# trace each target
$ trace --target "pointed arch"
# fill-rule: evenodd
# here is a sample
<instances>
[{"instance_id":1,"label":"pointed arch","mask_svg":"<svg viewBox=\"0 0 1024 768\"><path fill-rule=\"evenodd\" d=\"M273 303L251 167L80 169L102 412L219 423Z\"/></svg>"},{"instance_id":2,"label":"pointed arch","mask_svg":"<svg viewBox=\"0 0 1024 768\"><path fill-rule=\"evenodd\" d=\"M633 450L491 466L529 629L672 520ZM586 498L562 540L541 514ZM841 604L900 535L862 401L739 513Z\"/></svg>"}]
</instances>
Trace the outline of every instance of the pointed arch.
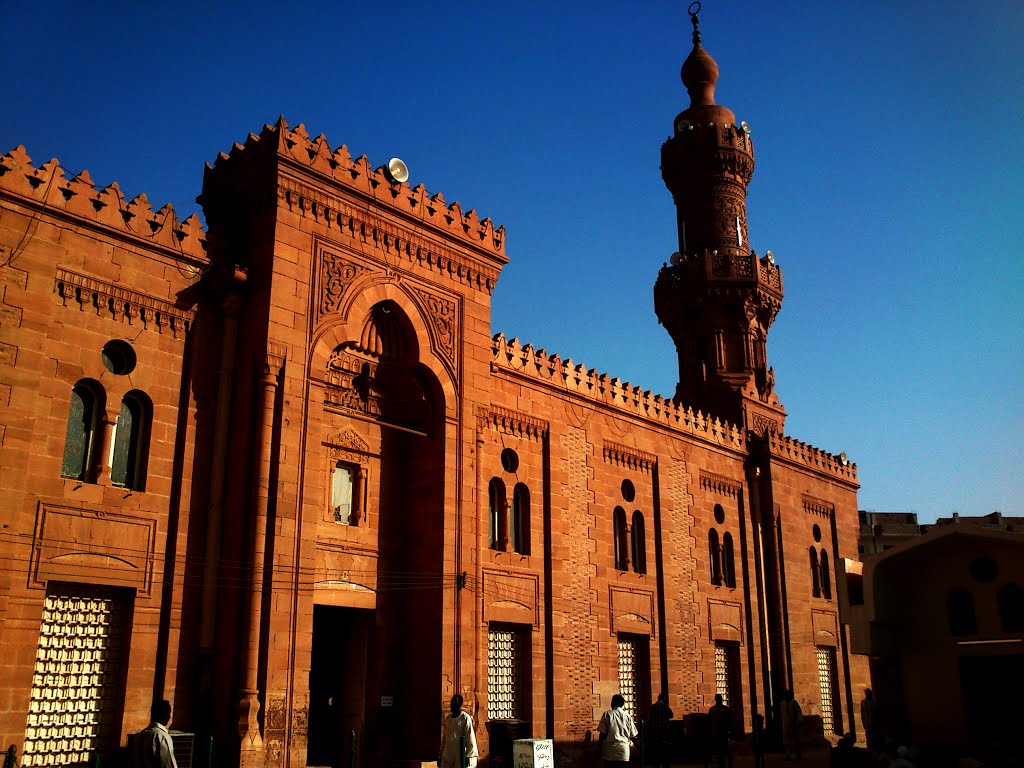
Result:
<instances>
[{"instance_id":1,"label":"pointed arch","mask_svg":"<svg viewBox=\"0 0 1024 768\"><path fill-rule=\"evenodd\" d=\"M311 352L308 359L307 375L314 381L322 381L331 354L342 345L360 340L367 319L376 305L389 301L404 314L409 323L410 332L414 340L417 361L434 375L443 396L446 417L455 419L458 413L456 377L450 362L439 356L431 344L430 321L424 317L424 310L412 294L412 290L390 278L381 276L365 281L357 281L347 291L338 311L324 316L311 335Z\"/></svg>"}]
</instances>

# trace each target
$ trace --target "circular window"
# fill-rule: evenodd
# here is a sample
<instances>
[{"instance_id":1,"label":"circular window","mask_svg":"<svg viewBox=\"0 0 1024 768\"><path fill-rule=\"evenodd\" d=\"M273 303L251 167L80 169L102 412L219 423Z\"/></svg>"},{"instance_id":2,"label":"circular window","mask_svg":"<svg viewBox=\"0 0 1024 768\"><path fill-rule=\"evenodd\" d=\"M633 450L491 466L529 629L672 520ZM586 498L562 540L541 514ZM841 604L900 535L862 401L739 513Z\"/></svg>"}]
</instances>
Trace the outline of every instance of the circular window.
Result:
<instances>
[{"instance_id":1,"label":"circular window","mask_svg":"<svg viewBox=\"0 0 1024 768\"><path fill-rule=\"evenodd\" d=\"M624 501L631 502L635 499L636 493L634 485L629 479L624 479L621 484L621 491Z\"/></svg>"},{"instance_id":2,"label":"circular window","mask_svg":"<svg viewBox=\"0 0 1024 768\"><path fill-rule=\"evenodd\" d=\"M989 557L982 556L973 560L970 565L970 571L971 577L977 581L985 583L989 583L995 580L998 570L994 561Z\"/></svg>"},{"instance_id":3,"label":"circular window","mask_svg":"<svg viewBox=\"0 0 1024 768\"><path fill-rule=\"evenodd\" d=\"M725 513L724 509L720 504L716 504L714 508L714 517L717 524L723 524L725 520Z\"/></svg>"},{"instance_id":4,"label":"circular window","mask_svg":"<svg viewBox=\"0 0 1024 768\"><path fill-rule=\"evenodd\" d=\"M519 459L517 453L509 447L502 450L500 458L501 464L505 472L514 473L518 469L519 463Z\"/></svg>"},{"instance_id":5,"label":"circular window","mask_svg":"<svg viewBox=\"0 0 1024 768\"><path fill-rule=\"evenodd\" d=\"M103 348L101 354L104 367L114 375L127 375L135 369L137 361L135 353L129 344L120 340L110 340Z\"/></svg>"},{"instance_id":6,"label":"circular window","mask_svg":"<svg viewBox=\"0 0 1024 768\"><path fill-rule=\"evenodd\" d=\"M818 524L814 524L812 528L812 534L815 542L820 542L822 534L821 535L821 530Z\"/></svg>"}]
</instances>

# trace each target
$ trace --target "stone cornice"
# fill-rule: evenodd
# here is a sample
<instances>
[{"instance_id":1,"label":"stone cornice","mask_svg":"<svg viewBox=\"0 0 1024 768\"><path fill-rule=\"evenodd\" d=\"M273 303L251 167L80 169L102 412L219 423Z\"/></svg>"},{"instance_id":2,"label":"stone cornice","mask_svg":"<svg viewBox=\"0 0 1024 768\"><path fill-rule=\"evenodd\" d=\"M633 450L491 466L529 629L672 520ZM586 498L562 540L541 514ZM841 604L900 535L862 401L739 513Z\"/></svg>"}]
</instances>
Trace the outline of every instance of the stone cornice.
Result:
<instances>
[{"instance_id":1,"label":"stone cornice","mask_svg":"<svg viewBox=\"0 0 1024 768\"><path fill-rule=\"evenodd\" d=\"M733 480L724 476L703 470L700 470L699 478L700 486L702 489L737 499L742 491L742 483Z\"/></svg>"},{"instance_id":2,"label":"stone cornice","mask_svg":"<svg viewBox=\"0 0 1024 768\"><path fill-rule=\"evenodd\" d=\"M84 171L69 179L57 160L53 159L36 168L22 145L0 157L0 193L40 211L63 217L96 230L109 232L121 239L133 241L146 248L198 268L205 267L208 262L204 231L197 213L180 222L174 207L167 203L155 213L144 193L127 202L117 182L97 191L88 173Z\"/></svg>"},{"instance_id":3,"label":"stone cornice","mask_svg":"<svg viewBox=\"0 0 1024 768\"><path fill-rule=\"evenodd\" d=\"M831 502L814 497L804 493L802 500L804 511L810 514L826 518L830 518L834 513L835 509L835 505Z\"/></svg>"},{"instance_id":4,"label":"stone cornice","mask_svg":"<svg viewBox=\"0 0 1024 768\"><path fill-rule=\"evenodd\" d=\"M189 331L194 317L194 310L182 310L170 302L146 295L102 280L58 267L55 275L54 292L65 307L76 307L82 311L88 311L163 334L167 332L176 339L183 340Z\"/></svg>"},{"instance_id":5,"label":"stone cornice","mask_svg":"<svg viewBox=\"0 0 1024 768\"><path fill-rule=\"evenodd\" d=\"M549 423L521 412L496 406L479 407L477 414L479 425L518 438L539 441L549 433Z\"/></svg>"},{"instance_id":6,"label":"stone cornice","mask_svg":"<svg viewBox=\"0 0 1024 768\"><path fill-rule=\"evenodd\" d=\"M608 441L604 441L602 448L603 459L609 463L635 470L649 473L657 465L657 457L653 454L630 447Z\"/></svg>"},{"instance_id":7,"label":"stone cornice","mask_svg":"<svg viewBox=\"0 0 1024 768\"><path fill-rule=\"evenodd\" d=\"M517 339L507 340L501 333L492 339L492 370L508 373L604 406L617 412L655 424L676 433L688 434L732 450L746 451L746 440L742 430L733 425L632 385L568 360L562 361L558 355L548 355L544 349L537 350L530 344L522 345Z\"/></svg>"},{"instance_id":8,"label":"stone cornice","mask_svg":"<svg viewBox=\"0 0 1024 768\"><path fill-rule=\"evenodd\" d=\"M349 239L372 244L385 253L419 265L489 294L493 292L500 270L466 253L460 253L424 236L413 227L405 227L370 210L350 203L342 198L288 176L280 175L278 183L278 201L301 216L314 219L330 229Z\"/></svg>"}]
</instances>

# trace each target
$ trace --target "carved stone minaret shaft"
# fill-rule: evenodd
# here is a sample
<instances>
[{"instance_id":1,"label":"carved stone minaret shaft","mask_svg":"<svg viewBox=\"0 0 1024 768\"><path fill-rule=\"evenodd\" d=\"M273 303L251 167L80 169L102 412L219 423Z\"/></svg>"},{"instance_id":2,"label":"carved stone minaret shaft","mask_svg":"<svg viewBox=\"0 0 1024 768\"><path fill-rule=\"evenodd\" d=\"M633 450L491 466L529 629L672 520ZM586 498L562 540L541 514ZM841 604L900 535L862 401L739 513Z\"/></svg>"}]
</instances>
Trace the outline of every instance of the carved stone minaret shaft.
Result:
<instances>
[{"instance_id":1,"label":"carved stone minaret shaft","mask_svg":"<svg viewBox=\"0 0 1024 768\"><path fill-rule=\"evenodd\" d=\"M714 103L714 91L719 67L701 45L695 16L694 46L680 72L691 99L690 107L676 117L672 136L662 145L662 176L676 204L680 257L660 271L654 290L656 314L675 342L680 370L675 399L758 432L782 430L785 413L774 393L774 374L767 364L766 343L769 329L781 305L783 294L781 271L767 258L759 257L749 246L745 200L755 161L748 127L738 123L732 111Z\"/></svg>"}]
</instances>

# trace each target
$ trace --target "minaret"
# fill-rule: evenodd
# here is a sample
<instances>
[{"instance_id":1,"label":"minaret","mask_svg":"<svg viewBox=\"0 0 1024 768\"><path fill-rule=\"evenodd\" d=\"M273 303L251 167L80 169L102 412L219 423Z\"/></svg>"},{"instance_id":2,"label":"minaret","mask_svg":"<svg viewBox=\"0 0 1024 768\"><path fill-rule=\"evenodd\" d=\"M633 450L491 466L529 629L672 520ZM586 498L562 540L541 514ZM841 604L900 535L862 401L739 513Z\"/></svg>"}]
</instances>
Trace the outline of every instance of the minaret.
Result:
<instances>
[{"instance_id":1,"label":"minaret","mask_svg":"<svg viewBox=\"0 0 1024 768\"><path fill-rule=\"evenodd\" d=\"M774 392L774 372L767 364L766 345L768 331L782 303L782 276L770 253L760 258L748 243L745 197L754 170L754 153L747 123L737 123L733 111L714 103L714 92L719 72L716 62L701 45L697 14L692 12L693 48L682 67L681 76L690 97L690 106L675 118L673 134L662 146L661 174L676 204L680 253L660 271L654 288L655 312L675 342L680 369L675 399L757 433L781 432L786 414Z\"/></svg>"}]
</instances>

